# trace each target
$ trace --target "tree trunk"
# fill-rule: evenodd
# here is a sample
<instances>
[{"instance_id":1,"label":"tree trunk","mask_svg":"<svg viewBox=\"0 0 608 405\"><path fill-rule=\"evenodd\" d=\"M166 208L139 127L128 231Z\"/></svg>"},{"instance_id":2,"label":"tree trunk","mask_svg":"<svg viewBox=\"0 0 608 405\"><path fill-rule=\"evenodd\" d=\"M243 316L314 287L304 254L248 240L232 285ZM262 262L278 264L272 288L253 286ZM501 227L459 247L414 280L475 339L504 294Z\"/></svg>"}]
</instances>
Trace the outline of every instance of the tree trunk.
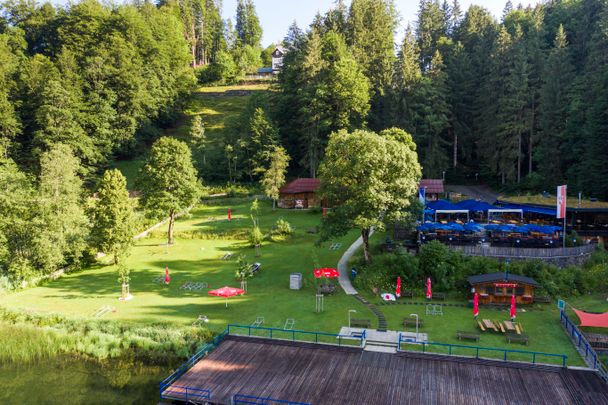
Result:
<instances>
[{"instance_id":1,"label":"tree trunk","mask_svg":"<svg viewBox=\"0 0 608 405\"><path fill-rule=\"evenodd\" d=\"M175 212L173 209L170 213L169 221L168 236L168 245L172 245L173 243L173 234L175 218Z\"/></svg>"},{"instance_id":2,"label":"tree trunk","mask_svg":"<svg viewBox=\"0 0 608 405\"><path fill-rule=\"evenodd\" d=\"M453 167L456 168L458 163L457 156L458 140L458 136L456 132L454 130L454 136L453 155Z\"/></svg>"},{"instance_id":3,"label":"tree trunk","mask_svg":"<svg viewBox=\"0 0 608 405\"><path fill-rule=\"evenodd\" d=\"M369 249L369 240L370 230L371 229L367 228L361 230L361 234L363 242L364 253L364 257L367 264L371 262L371 257Z\"/></svg>"},{"instance_id":4,"label":"tree trunk","mask_svg":"<svg viewBox=\"0 0 608 405\"><path fill-rule=\"evenodd\" d=\"M518 148L517 167L517 183L519 184L521 180L521 162L522 142L522 137L521 132L518 137Z\"/></svg>"}]
</instances>

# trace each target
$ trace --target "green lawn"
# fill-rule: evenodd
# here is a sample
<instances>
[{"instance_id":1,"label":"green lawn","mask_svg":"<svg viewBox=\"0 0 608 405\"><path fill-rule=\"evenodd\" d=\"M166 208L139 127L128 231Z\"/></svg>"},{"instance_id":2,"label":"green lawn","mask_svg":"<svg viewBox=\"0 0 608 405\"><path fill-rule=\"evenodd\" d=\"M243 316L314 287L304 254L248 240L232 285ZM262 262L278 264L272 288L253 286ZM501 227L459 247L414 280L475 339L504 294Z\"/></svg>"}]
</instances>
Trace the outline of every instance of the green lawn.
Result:
<instances>
[{"instance_id":1,"label":"green lawn","mask_svg":"<svg viewBox=\"0 0 608 405\"><path fill-rule=\"evenodd\" d=\"M295 318L295 329L316 330L337 333L347 322L347 311L352 308L371 320L372 314L356 300L340 292L326 298L324 314L315 314L315 289L312 274L314 254L322 266L335 266L342 253L357 236L354 232L333 241L343 243L340 251L331 251L328 242L315 249L316 235L307 233L307 229L319 223L321 214L301 211L272 210L269 203L263 203L260 225L265 234L279 217L283 217L296 227L295 234L283 242L267 242L262 246L262 257L255 257L253 248L248 247L244 241L232 239L201 239L201 234L242 231L250 227L249 203L220 201L195 208L190 217L178 220L176 227L177 243L169 248L164 244L164 228L151 237L138 242L128 260L128 264L132 269L131 290L135 299L125 303L118 301L120 290L114 266L100 264L39 287L0 297L0 306L61 313L88 318L97 309L105 305L115 306L117 311L103 318L140 322L166 322L190 325L200 314L208 315L211 329L223 330L227 323L251 324L258 315L265 318L264 326L282 327L287 318ZM236 260L224 261L220 259L227 251L246 255L250 262L258 261L262 263L261 273L248 281L248 293L244 296L231 299L226 309L224 299L208 296L207 291L194 292L179 289L186 281L207 282L213 289L227 285L238 287L241 283L235 280ZM289 275L293 272L302 272L305 276L305 287L299 291L289 290ZM153 279L164 274L165 264L170 267L171 285L154 284ZM225 220L228 205L232 210L232 222Z\"/></svg>"}]
</instances>

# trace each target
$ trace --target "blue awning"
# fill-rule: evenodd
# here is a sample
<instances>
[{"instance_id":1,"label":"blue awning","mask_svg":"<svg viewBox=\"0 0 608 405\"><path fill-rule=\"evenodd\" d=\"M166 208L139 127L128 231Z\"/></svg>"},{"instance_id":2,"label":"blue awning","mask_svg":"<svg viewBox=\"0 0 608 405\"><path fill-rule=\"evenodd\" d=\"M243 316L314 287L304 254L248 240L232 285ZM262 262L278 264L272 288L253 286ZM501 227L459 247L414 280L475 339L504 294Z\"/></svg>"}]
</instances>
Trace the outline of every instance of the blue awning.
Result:
<instances>
[{"instance_id":1,"label":"blue awning","mask_svg":"<svg viewBox=\"0 0 608 405\"><path fill-rule=\"evenodd\" d=\"M502 204L502 208L511 209L521 209L525 213L531 213L549 216L556 217L556 208L547 208L527 205L521 204L516 204L510 203L508 204Z\"/></svg>"},{"instance_id":2,"label":"blue awning","mask_svg":"<svg viewBox=\"0 0 608 405\"><path fill-rule=\"evenodd\" d=\"M445 200L437 200L439 201L434 201L427 203L427 208L428 208L434 211L441 210L458 210L463 209L458 206L459 205L453 204Z\"/></svg>"},{"instance_id":3,"label":"blue awning","mask_svg":"<svg viewBox=\"0 0 608 405\"><path fill-rule=\"evenodd\" d=\"M490 209L495 209L498 208L483 201L479 201L471 199L467 200L463 200L456 204L460 209L465 209L470 211L479 212L486 212Z\"/></svg>"}]
</instances>

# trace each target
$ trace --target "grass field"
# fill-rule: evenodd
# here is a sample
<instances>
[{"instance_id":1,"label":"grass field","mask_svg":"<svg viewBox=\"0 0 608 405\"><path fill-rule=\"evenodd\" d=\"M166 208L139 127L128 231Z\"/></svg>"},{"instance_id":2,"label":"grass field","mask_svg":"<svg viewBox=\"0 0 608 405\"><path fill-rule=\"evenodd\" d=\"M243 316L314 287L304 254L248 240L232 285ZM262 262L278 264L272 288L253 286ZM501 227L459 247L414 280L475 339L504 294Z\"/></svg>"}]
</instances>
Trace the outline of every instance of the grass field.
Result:
<instances>
[{"instance_id":1,"label":"grass field","mask_svg":"<svg viewBox=\"0 0 608 405\"><path fill-rule=\"evenodd\" d=\"M342 253L356 237L355 232L333 241L342 243L342 249L334 251L329 249L329 242L315 249L316 235L307 233L307 229L319 223L321 214L304 211L272 211L269 203L263 203L259 225L266 234L279 217L283 217L296 227L294 235L281 242L266 242L261 249L262 257L255 257L253 248L248 247L245 241L226 237L210 239L219 233L229 234L250 228L249 203L224 201L197 207L190 217L178 220L176 227L177 243L170 247L165 246L164 229L137 244L128 260L132 278L130 286L135 299L126 303L118 301L120 290L114 266L100 264L77 273L71 274L47 285L0 297L0 304L12 308L62 313L82 317L90 317L94 311L105 305L116 306L116 311L103 318L139 322L167 322L179 324L190 324L200 315L208 315L211 329L223 330L227 323L250 324L259 316L265 317L264 326L282 327L287 318L295 318L295 329L339 332L339 327L347 324L347 309L356 309L361 315L371 319L371 311L340 291L326 298L324 314L315 314L315 291L312 272L315 255L320 266L335 266ZM262 271L248 282L248 293L244 296L230 299L226 309L224 299L208 296L208 289L195 292L179 289L184 282L207 282L212 289L227 285L239 287L241 282L235 280L236 260L224 261L220 259L227 251L247 255L248 262L262 262ZM289 274L296 271L303 273L305 286L301 291L289 290ZM165 265L169 266L171 277L170 286L152 282L155 277L163 276ZM225 220L228 205L232 210L232 222Z\"/></svg>"},{"instance_id":2,"label":"grass field","mask_svg":"<svg viewBox=\"0 0 608 405\"><path fill-rule=\"evenodd\" d=\"M544 205L554 207L556 203L556 196L551 194L546 197L540 194L534 194L536 195L513 196L499 196L498 200L515 203ZM580 208L608 208L608 202L600 201L593 201L586 199L581 200ZM578 199L571 196L568 200L568 207L579 207Z\"/></svg>"}]
</instances>

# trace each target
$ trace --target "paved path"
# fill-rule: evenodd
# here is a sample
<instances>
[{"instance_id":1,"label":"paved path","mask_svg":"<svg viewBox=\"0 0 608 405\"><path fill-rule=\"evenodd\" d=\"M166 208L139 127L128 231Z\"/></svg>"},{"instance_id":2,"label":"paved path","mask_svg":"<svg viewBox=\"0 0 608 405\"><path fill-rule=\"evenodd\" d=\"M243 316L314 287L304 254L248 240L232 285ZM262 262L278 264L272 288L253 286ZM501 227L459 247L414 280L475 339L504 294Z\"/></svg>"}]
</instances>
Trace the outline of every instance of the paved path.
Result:
<instances>
[{"instance_id":1,"label":"paved path","mask_svg":"<svg viewBox=\"0 0 608 405\"><path fill-rule=\"evenodd\" d=\"M353 255L363 244L362 237L359 237L344 253L338 263L339 279L340 286L341 286L347 295L354 295L358 294L357 290L352 286L350 279L350 271L348 268L348 262ZM370 237L374 234L374 228L370 232Z\"/></svg>"},{"instance_id":2,"label":"paved path","mask_svg":"<svg viewBox=\"0 0 608 405\"><path fill-rule=\"evenodd\" d=\"M446 190L455 192L463 194L470 198L482 200L490 204L494 203L499 195L499 194L490 188L484 185L445 185Z\"/></svg>"}]
</instances>

